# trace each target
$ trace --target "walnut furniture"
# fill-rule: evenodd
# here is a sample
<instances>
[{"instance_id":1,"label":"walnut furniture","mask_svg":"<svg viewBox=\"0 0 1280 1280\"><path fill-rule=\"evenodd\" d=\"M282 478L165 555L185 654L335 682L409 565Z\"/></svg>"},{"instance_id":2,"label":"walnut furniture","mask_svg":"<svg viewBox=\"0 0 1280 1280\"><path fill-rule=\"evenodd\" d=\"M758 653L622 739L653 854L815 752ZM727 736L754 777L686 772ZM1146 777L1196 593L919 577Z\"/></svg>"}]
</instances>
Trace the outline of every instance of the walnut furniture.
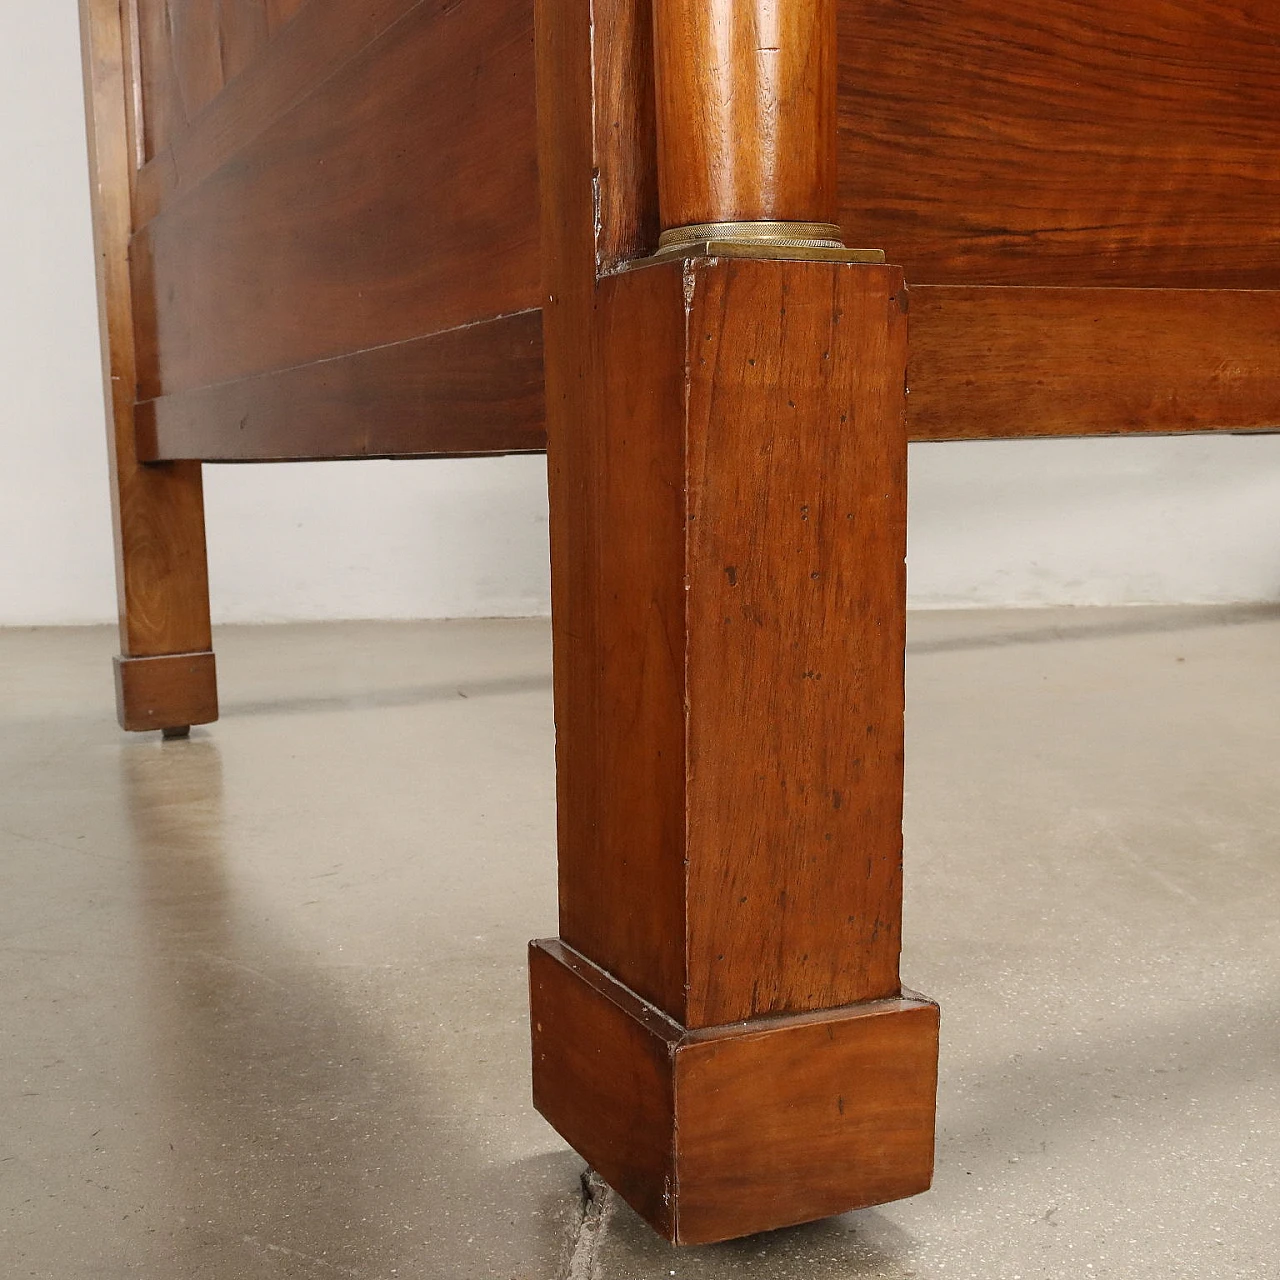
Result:
<instances>
[{"instance_id":1,"label":"walnut furniture","mask_svg":"<svg viewBox=\"0 0 1280 1280\"><path fill-rule=\"evenodd\" d=\"M1280 418L1280 7L1260 0L382 0L81 0L112 451L122 652L116 666L121 724L175 734L217 717L201 496L201 463L548 451L559 813L560 937L530 947L534 1101L551 1122L654 1227L676 1242L715 1241L924 1191L931 1179L939 1011L899 982L907 440L1274 429Z\"/></svg>"}]
</instances>

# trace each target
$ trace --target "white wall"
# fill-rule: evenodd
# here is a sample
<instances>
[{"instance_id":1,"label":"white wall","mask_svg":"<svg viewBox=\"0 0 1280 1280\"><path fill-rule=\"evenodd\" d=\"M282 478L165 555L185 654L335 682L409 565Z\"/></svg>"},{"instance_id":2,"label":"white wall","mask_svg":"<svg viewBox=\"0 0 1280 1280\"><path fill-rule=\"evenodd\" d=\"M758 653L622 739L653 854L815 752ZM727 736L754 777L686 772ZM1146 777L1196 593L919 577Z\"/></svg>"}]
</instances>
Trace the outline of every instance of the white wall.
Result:
<instances>
[{"instance_id":1,"label":"white wall","mask_svg":"<svg viewBox=\"0 0 1280 1280\"><path fill-rule=\"evenodd\" d=\"M1006 442L912 447L910 579L914 603L931 606L1280 599L1280 436L1162 440ZM75 623L109 619L114 605L75 5L12 5L0 54L0 262L0 624ZM208 468L206 486L214 608L219 620L524 614L547 610L546 517L542 458Z\"/></svg>"}]
</instances>

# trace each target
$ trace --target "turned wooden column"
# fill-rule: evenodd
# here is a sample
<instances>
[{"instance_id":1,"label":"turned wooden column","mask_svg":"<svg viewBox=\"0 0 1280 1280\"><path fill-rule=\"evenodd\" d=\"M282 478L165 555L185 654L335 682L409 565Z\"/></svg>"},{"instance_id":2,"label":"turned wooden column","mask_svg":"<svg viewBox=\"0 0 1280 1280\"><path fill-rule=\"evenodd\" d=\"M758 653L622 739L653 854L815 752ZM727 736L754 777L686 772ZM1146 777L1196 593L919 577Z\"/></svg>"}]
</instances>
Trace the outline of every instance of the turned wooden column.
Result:
<instances>
[{"instance_id":1,"label":"turned wooden column","mask_svg":"<svg viewBox=\"0 0 1280 1280\"><path fill-rule=\"evenodd\" d=\"M841 245L837 216L836 92L837 76L835 0L654 0L658 169L663 248L683 240L744 239L830 247Z\"/></svg>"}]
</instances>

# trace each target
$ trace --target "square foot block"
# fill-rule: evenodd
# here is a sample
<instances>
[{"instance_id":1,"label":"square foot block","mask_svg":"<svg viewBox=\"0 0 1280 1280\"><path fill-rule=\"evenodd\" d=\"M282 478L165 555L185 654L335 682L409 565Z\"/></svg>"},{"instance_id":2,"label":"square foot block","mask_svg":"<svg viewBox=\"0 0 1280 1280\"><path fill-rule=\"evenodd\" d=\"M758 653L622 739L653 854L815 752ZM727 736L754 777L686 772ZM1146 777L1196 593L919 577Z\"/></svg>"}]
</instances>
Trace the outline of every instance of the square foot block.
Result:
<instances>
[{"instance_id":1,"label":"square foot block","mask_svg":"<svg viewBox=\"0 0 1280 1280\"><path fill-rule=\"evenodd\" d=\"M713 1243L910 1196L928 1189L932 1179L939 1015L935 1003L913 995L803 1014L787 1015L687 1031L559 940L542 940L529 946L534 1104L540 1112L597 1172L662 1235L676 1244Z\"/></svg>"},{"instance_id":2,"label":"square foot block","mask_svg":"<svg viewBox=\"0 0 1280 1280\"><path fill-rule=\"evenodd\" d=\"M131 731L172 730L217 721L218 713L215 655L206 651L149 657L117 657L114 662L118 721L123 729Z\"/></svg>"}]
</instances>

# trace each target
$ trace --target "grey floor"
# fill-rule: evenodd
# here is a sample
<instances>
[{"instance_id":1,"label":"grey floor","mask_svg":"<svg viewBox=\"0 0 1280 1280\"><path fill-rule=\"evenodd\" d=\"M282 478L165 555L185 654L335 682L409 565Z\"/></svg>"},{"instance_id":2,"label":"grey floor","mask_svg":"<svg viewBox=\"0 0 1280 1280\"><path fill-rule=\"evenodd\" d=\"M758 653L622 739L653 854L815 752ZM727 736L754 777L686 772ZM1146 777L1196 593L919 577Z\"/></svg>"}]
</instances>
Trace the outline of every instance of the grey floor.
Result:
<instances>
[{"instance_id":1,"label":"grey floor","mask_svg":"<svg viewBox=\"0 0 1280 1280\"><path fill-rule=\"evenodd\" d=\"M579 1161L530 1109L523 944L554 930L553 791L548 628L542 621L231 628L218 635L225 719L182 744L121 735L111 719L107 630L3 631L0 644L0 1277L256 1280L261 1277L636 1280L652 1277L909 1277L981 1280L1280 1277L1280 609L929 614L914 618L909 667L906 978L944 1007L936 1189L917 1199L728 1245L675 1252L611 1198L584 1214Z\"/></svg>"}]
</instances>

